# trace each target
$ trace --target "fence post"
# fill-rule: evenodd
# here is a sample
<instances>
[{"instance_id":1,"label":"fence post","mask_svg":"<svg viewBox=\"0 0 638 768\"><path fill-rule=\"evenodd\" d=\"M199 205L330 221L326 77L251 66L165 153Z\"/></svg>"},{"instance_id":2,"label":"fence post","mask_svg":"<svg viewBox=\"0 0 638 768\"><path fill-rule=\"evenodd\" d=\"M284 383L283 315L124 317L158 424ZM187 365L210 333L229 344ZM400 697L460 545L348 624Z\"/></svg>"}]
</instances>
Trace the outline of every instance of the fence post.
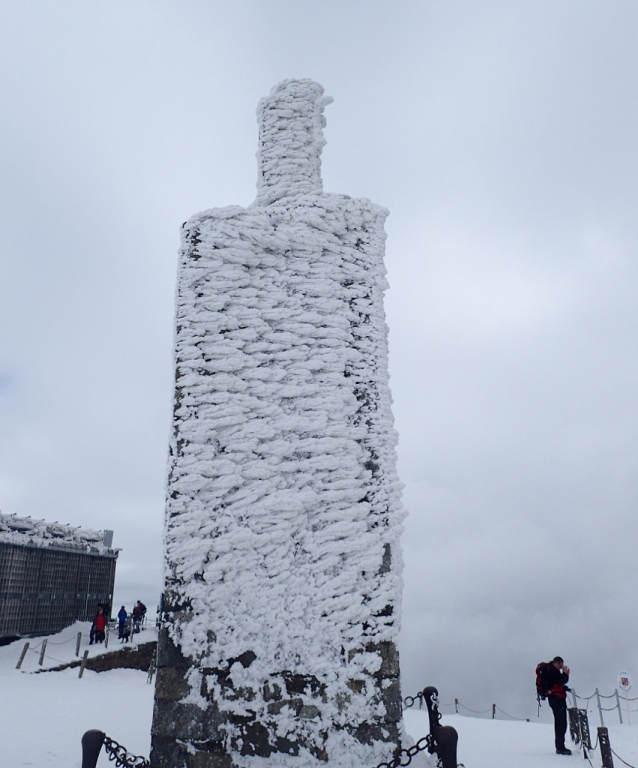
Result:
<instances>
[{"instance_id":1,"label":"fence post","mask_svg":"<svg viewBox=\"0 0 638 768\"><path fill-rule=\"evenodd\" d=\"M621 710L621 706L618 691L616 688L615 692L617 703L619 718L620 724L623 724L623 722Z\"/></svg>"},{"instance_id":2,"label":"fence post","mask_svg":"<svg viewBox=\"0 0 638 768\"><path fill-rule=\"evenodd\" d=\"M153 676L155 671L156 658L157 654L157 649L152 657L149 667L147 679L148 684L152 683Z\"/></svg>"},{"instance_id":3,"label":"fence post","mask_svg":"<svg viewBox=\"0 0 638 768\"><path fill-rule=\"evenodd\" d=\"M493 702L492 707L492 719L495 719L496 707L496 706Z\"/></svg>"},{"instance_id":4,"label":"fence post","mask_svg":"<svg viewBox=\"0 0 638 768\"><path fill-rule=\"evenodd\" d=\"M16 669L20 669L30 644L29 642L26 642L16 666Z\"/></svg>"},{"instance_id":5,"label":"fence post","mask_svg":"<svg viewBox=\"0 0 638 768\"><path fill-rule=\"evenodd\" d=\"M605 726L603 717L603 713L600 698L599 690L600 689L596 688L595 693L597 699L597 703L601 725L601 728Z\"/></svg>"},{"instance_id":6,"label":"fence post","mask_svg":"<svg viewBox=\"0 0 638 768\"><path fill-rule=\"evenodd\" d=\"M459 712L459 703L458 698L455 698L454 700L455 712L457 715Z\"/></svg>"},{"instance_id":7,"label":"fence post","mask_svg":"<svg viewBox=\"0 0 638 768\"><path fill-rule=\"evenodd\" d=\"M82 768L96 768L97 763L101 749L103 745L105 737L105 733L98 730L88 730L82 737L81 743L82 745Z\"/></svg>"},{"instance_id":8,"label":"fence post","mask_svg":"<svg viewBox=\"0 0 638 768\"><path fill-rule=\"evenodd\" d=\"M574 689L571 689L571 691L573 702L573 707L577 709L578 708L577 699L577 695Z\"/></svg>"},{"instance_id":9,"label":"fence post","mask_svg":"<svg viewBox=\"0 0 638 768\"><path fill-rule=\"evenodd\" d=\"M108 647L109 636L110 630L109 624L107 623L105 631L105 649L109 648Z\"/></svg>"},{"instance_id":10,"label":"fence post","mask_svg":"<svg viewBox=\"0 0 638 768\"><path fill-rule=\"evenodd\" d=\"M83 673L85 668L89 653L89 652L88 648L84 653L82 661L80 667L80 669L78 677L82 679Z\"/></svg>"},{"instance_id":11,"label":"fence post","mask_svg":"<svg viewBox=\"0 0 638 768\"><path fill-rule=\"evenodd\" d=\"M75 653L76 657L79 657L81 641L82 633L78 632L77 636L76 647L76 651Z\"/></svg>"},{"instance_id":12,"label":"fence post","mask_svg":"<svg viewBox=\"0 0 638 768\"><path fill-rule=\"evenodd\" d=\"M614 768L610 743L608 733L608 729L605 727L598 727L598 736L603 768Z\"/></svg>"},{"instance_id":13,"label":"fence post","mask_svg":"<svg viewBox=\"0 0 638 768\"><path fill-rule=\"evenodd\" d=\"M437 753L440 759L442 768L457 768L457 754L458 732L451 726L440 726L436 732L436 740L438 748Z\"/></svg>"},{"instance_id":14,"label":"fence post","mask_svg":"<svg viewBox=\"0 0 638 768\"><path fill-rule=\"evenodd\" d=\"M39 665L42 666L45 654L45 652L47 644L47 639L43 639L42 644L41 651L39 659Z\"/></svg>"}]
</instances>

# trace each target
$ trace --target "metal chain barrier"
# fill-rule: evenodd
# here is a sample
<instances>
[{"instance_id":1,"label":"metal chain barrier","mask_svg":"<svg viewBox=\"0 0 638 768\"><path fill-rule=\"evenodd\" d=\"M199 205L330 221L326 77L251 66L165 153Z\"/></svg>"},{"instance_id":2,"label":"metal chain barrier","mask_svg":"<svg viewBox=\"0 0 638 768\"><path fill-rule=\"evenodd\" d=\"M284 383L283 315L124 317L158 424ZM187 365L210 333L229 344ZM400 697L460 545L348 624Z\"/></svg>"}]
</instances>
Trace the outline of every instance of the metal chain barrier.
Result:
<instances>
[{"instance_id":1,"label":"metal chain barrier","mask_svg":"<svg viewBox=\"0 0 638 768\"><path fill-rule=\"evenodd\" d=\"M491 713L492 709L490 708L485 710L477 711L470 708L465 705L461 702L459 702L459 706L462 707L470 712L474 714L482 714Z\"/></svg>"},{"instance_id":2,"label":"metal chain barrier","mask_svg":"<svg viewBox=\"0 0 638 768\"><path fill-rule=\"evenodd\" d=\"M431 736L429 735L420 739L410 748L401 750L398 756L389 762L383 762L377 765L376 768L399 768L400 765L404 767L410 765L414 756L420 752L426 750L430 751L431 741Z\"/></svg>"},{"instance_id":3,"label":"metal chain barrier","mask_svg":"<svg viewBox=\"0 0 638 768\"><path fill-rule=\"evenodd\" d=\"M629 768L635 768L635 767L631 765L624 760L612 749L611 750L612 754L625 765Z\"/></svg>"},{"instance_id":4,"label":"metal chain barrier","mask_svg":"<svg viewBox=\"0 0 638 768\"><path fill-rule=\"evenodd\" d=\"M380 763L376 768L401 768L410 765L414 756L419 752L426 750L431 754L436 754L438 768L464 768L463 764L457 762L456 754L458 737L457 731L451 726L441 726L440 721L442 716L439 710L441 705L438 696L438 690L430 685L414 696L409 696L404 699L404 708L411 708L418 700L420 709L424 702L427 707L430 730L428 735L418 740L416 744L408 749L402 749L393 761Z\"/></svg>"},{"instance_id":5,"label":"metal chain barrier","mask_svg":"<svg viewBox=\"0 0 638 768\"><path fill-rule=\"evenodd\" d=\"M130 755L125 748L117 742L105 735L104 740L104 747L110 762L114 760L116 768L150 768L150 763L145 757Z\"/></svg>"},{"instance_id":6,"label":"metal chain barrier","mask_svg":"<svg viewBox=\"0 0 638 768\"><path fill-rule=\"evenodd\" d=\"M521 718L513 716L504 711L497 706L495 704L495 709L500 712L500 713L513 720L524 722L528 722L531 720L528 718Z\"/></svg>"}]
</instances>

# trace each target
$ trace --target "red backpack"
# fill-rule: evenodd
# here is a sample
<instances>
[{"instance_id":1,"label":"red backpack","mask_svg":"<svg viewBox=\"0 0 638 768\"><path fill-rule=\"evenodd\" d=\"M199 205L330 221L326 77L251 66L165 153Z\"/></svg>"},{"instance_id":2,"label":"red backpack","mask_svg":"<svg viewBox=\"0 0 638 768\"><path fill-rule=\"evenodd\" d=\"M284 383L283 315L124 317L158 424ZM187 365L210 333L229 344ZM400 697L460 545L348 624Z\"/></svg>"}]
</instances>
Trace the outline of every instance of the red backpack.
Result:
<instances>
[{"instance_id":1,"label":"red backpack","mask_svg":"<svg viewBox=\"0 0 638 768\"><path fill-rule=\"evenodd\" d=\"M549 692L549 686L547 678L547 674L550 664L547 662L540 662L536 667L536 688L538 701L545 700Z\"/></svg>"}]
</instances>

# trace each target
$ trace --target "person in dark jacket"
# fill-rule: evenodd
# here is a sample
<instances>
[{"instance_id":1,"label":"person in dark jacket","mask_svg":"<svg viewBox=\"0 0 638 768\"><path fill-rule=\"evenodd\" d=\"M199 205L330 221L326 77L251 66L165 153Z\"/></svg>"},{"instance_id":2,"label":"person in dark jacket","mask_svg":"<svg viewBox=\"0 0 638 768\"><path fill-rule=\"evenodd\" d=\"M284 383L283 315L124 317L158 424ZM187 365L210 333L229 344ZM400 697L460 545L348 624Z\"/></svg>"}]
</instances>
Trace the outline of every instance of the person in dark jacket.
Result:
<instances>
[{"instance_id":1,"label":"person in dark jacket","mask_svg":"<svg viewBox=\"0 0 638 768\"><path fill-rule=\"evenodd\" d=\"M547 699L554 716L556 753L562 755L572 755L571 750L565 747L565 738L567 727L567 717L566 694L568 689L566 685L569 679L569 670L560 656L556 656L549 664L546 676L548 691Z\"/></svg>"},{"instance_id":2,"label":"person in dark jacket","mask_svg":"<svg viewBox=\"0 0 638 768\"><path fill-rule=\"evenodd\" d=\"M145 605L139 600L138 600L132 611L133 627L134 633L140 633L140 626L143 622L147 609Z\"/></svg>"},{"instance_id":3,"label":"person in dark jacket","mask_svg":"<svg viewBox=\"0 0 638 768\"><path fill-rule=\"evenodd\" d=\"M117 615L118 619L118 637L121 639L124 633L124 628L128 614L123 605Z\"/></svg>"}]
</instances>

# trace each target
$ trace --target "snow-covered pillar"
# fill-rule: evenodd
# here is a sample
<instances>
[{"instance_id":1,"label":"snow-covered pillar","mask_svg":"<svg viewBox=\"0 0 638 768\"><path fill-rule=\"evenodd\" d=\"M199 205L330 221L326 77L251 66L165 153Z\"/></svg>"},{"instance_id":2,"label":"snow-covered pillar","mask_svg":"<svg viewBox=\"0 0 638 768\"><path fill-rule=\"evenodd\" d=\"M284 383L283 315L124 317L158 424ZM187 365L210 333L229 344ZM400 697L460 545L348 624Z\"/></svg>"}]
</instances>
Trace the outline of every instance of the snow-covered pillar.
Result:
<instances>
[{"instance_id":1,"label":"snow-covered pillar","mask_svg":"<svg viewBox=\"0 0 638 768\"><path fill-rule=\"evenodd\" d=\"M280 83L259 106L260 139L258 197L250 208L231 207L205 211L184 224L179 266L176 320L176 386L167 496L165 618L160 634L151 759L152 768L373 766L396 755L401 745L401 700L397 649L401 586L400 532L403 515L396 464L383 301L386 284L383 260L386 210L366 200L322 192L320 165L324 106L330 102L319 85L307 79Z\"/></svg>"}]
</instances>

